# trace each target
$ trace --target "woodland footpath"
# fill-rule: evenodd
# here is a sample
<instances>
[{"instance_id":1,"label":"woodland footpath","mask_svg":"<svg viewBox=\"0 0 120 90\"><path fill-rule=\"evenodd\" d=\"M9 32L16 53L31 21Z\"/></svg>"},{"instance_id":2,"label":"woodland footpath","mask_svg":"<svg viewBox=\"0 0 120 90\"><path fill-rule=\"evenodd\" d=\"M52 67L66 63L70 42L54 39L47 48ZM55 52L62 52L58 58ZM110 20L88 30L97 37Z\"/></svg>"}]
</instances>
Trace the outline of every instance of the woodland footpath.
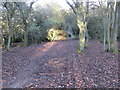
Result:
<instances>
[{"instance_id":1,"label":"woodland footpath","mask_svg":"<svg viewBox=\"0 0 120 90\"><path fill-rule=\"evenodd\" d=\"M57 88L82 88L80 87L89 88L117 88L119 83L118 82L118 56L113 54L109 52L105 52L102 48L103 48L103 45L99 42L95 40L96 41L90 41L89 45L90 46L85 49L85 53L83 54L78 54L76 51L78 46L75 44L78 43L78 40L66 40L64 41L58 41L45 43L41 44L37 44L27 47L19 47L15 48L11 51L3 51L3 68L3 77L2 75L3 81L3 87L6 88Z\"/></svg>"},{"instance_id":2,"label":"woodland footpath","mask_svg":"<svg viewBox=\"0 0 120 90\"><path fill-rule=\"evenodd\" d=\"M0 4L0 48L2 49L0 52L2 56L2 87L5 88L118 88L120 85L119 81L120 71L119 67L120 43L120 1L114 0L110 2L109 0L99 0L94 2L90 0L86 0L86 2L83 0L62 0L64 6L70 7L66 9L59 5L61 3L53 2L49 3L48 0L28 0L27 2L23 2L20 0L22 2L9 2L5 1ZM44 1L45 5L41 2L39 1Z\"/></svg>"}]
</instances>

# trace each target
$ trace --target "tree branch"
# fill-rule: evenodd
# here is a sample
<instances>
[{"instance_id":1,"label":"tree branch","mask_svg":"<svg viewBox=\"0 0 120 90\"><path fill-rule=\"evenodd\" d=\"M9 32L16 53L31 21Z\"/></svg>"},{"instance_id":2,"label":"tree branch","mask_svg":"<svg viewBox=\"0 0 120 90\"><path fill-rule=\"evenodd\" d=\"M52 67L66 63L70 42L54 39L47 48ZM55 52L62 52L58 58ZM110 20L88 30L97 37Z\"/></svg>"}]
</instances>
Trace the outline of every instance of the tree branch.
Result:
<instances>
[{"instance_id":1,"label":"tree branch","mask_svg":"<svg viewBox=\"0 0 120 90\"><path fill-rule=\"evenodd\" d=\"M77 14L75 9L72 4L69 3L68 0L66 0L66 2L72 9L75 14Z\"/></svg>"}]
</instances>

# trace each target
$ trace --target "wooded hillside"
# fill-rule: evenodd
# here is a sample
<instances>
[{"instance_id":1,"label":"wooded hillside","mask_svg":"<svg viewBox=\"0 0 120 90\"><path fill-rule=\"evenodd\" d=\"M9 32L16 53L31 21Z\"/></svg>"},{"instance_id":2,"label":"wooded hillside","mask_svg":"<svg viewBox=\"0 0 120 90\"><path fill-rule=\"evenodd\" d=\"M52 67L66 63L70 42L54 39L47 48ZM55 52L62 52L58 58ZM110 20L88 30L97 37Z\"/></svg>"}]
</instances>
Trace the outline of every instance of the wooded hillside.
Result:
<instances>
[{"instance_id":1,"label":"wooded hillside","mask_svg":"<svg viewBox=\"0 0 120 90\"><path fill-rule=\"evenodd\" d=\"M110 2L109 0L97 0L99 1L89 0L84 1L82 0L62 0L57 3L58 0L54 0L50 2L47 0L41 0L46 4L44 5L38 0L32 0L25 2L23 2L20 0L20 2L13 2L3 1L0 7L1 13L2 14L0 17L1 21L0 38L1 49L0 53L2 56L2 86L3 90L6 88L84 88L101 88L119 88L119 65L120 43L120 1L114 0ZM60 6L60 2L69 7L67 8Z\"/></svg>"}]
</instances>

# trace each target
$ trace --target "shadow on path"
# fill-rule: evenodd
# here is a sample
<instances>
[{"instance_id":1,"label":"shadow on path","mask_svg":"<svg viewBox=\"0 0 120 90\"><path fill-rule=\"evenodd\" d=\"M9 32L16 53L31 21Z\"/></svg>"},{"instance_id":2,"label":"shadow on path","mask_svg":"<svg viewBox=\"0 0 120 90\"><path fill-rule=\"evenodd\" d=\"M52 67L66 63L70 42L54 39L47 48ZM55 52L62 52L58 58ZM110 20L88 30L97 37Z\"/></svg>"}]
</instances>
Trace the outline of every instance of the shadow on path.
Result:
<instances>
[{"instance_id":1,"label":"shadow on path","mask_svg":"<svg viewBox=\"0 0 120 90\"><path fill-rule=\"evenodd\" d=\"M62 41L50 42L42 44L35 45L27 47L16 48L13 50L9 52L3 52L3 87L12 88L23 88L27 87L42 88L68 88L93 87L117 87L118 83L118 63L117 56L113 55L114 54L104 52L102 48L103 46L102 44L97 41L92 41L89 46L84 50L86 50L84 54L78 54L77 51L78 40L71 40L67 41Z\"/></svg>"}]
</instances>

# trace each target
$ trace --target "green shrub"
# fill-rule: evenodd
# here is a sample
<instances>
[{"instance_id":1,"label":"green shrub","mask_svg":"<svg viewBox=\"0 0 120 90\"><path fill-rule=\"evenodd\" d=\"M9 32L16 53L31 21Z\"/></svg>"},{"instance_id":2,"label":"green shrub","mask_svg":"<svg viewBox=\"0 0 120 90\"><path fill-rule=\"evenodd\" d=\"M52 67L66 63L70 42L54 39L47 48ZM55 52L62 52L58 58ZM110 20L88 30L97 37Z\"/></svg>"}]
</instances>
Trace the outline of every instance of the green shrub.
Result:
<instances>
[{"instance_id":1,"label":"green shrub","mask_svg":"<svg viewBox=\"0 0 120 90\"><path fill-rule=\"evenodd\" d=\"M48 30L48 34L47 39L51 41L60 40L62 40L67 39L67 35L64 30L60 30L52 28Z\"/></svg>"},{"instance_id":2,"label":"green shrub","mask_svg":"<svg viewBox=\"0 0 120 90\"><path fill-rule=\"evenodd\" d=\"M84 52L82 51L78 49L78 51L77 49L78 54L82 54Z\"/></svg>"}]
</instances>

